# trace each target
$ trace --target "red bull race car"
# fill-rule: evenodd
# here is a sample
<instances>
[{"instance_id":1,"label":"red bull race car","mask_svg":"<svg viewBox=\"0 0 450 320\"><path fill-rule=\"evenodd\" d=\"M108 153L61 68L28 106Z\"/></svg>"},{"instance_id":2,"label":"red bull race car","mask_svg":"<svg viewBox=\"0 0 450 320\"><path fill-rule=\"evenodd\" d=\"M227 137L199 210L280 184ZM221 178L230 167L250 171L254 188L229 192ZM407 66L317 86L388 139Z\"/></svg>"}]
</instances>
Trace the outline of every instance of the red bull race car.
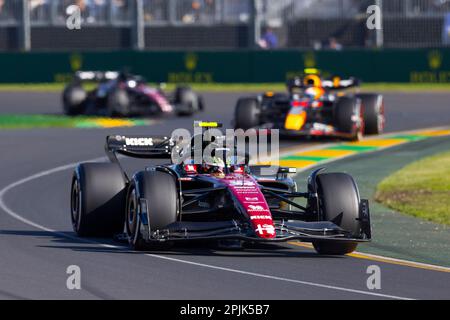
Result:
<instances>
[{"instance_id":1,"label":"red bull race car","mask_svg":"<svg viewBox=\"0 0 450 320\"><path fill-rule=\"evenodd\" d=\"M334 77L327 79L322 78L316 70L307 70L306 74L289 80L287 84L288 93L281 93L267 92L256 97L242 98L238 100L235 110L234 125L236 129L249 129L254 128L279 129L282 136L316 136L335 137L348 140L359 140L364 135L377 135L383 132L385 124L384 99L381 94L363 93L344 93L343 90L358 87L360 82L356 78L344 79Z\"/></svg>"},{"instance_id":2,"label":"red bull race car","mask_svg":"<svg viewBox=\"0 0 450 320\"><path fill-rule=\"evenodd\" d=\"M265 166L252 166L248 164L248 154L239 154L237 149L226 148L217 140L203 141L197 146L198 136L193 136L191 145L182 148L171 137L143 137L107 136L106 151L111 162L107 163L83 163L78 166L73 175L71 193L71 219L74 231L81 237L115 236L119 239L126 239L134 250L166 249L178 242L213 241L221 245L235 247L250 243L275 243L296 240L311 242L319 254L342 255L352 252L360 242L371 241L370 217L368 201L360 198L357 186L352 177L343 173L324 173L322 168L312 172L303 190L299 191L289 174L296 171L289 168L276 167L273 172ZM150 166L129 176L122 168L117 155L145 159L169 159L166 165ZM183 155L208 150L212 153L211 159L194 163ZM209 122L197 122L196 125L206 128L220 124ZM182 161L173 164L173 154L181 155ZM297 198L304 198L306 204L302 205L296 202Z\"/></svg>"},{"instance_id":3,"label":"red bull race car","mask_svg":"<svg viewBox=\"0 0 450 320\"><path fill-rule=\"evenodd\" d=\"M64 113L68 115L97 115L115 117L128 117L133 116L174 114L182 116L188 116L203 110L204 107L203 98L189 87L185 86L179 86L172 94L168 94L163 91L162 87L150 87L142 77L124 72L114 72L80 71L76 72L71 83L67 85L63 92L62 97ZM95 82L99 84L92 90L88 91L82 85L86 82Z\"/></svg>"}]
</instances>

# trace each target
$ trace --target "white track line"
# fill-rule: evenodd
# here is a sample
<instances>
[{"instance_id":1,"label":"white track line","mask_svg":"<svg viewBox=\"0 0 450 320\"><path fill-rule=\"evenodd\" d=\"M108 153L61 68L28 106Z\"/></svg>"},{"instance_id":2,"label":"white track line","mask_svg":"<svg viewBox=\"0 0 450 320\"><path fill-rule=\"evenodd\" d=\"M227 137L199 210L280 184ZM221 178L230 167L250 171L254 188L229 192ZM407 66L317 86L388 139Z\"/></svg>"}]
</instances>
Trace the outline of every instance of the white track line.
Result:
<instances>
[{"instance_id":1,"label":"white track line","mask_svg":"<svg viewBox=\"0 0 450 320\"><path fill-rule=\"evenodd\" d=\"M13 189L34 180L66 170L73 169L79 163L73 163L40 172L12 183L0 190L0 208L13 218L32 227L66 238L86 243L90 243L111 249L128 250L126 247L101 243L93 240L83 239L61 232L49 228L25 218L7 206L5 202L5 195ZM389 299L408 300L414 300L410 298L384 294L335 286L286 278L234 269L178 259L155 254L144 253L144 255L154 258L212 269L257 277L261 278L316 287L352 293ZM105 157L93 159L86 161L88 162L103 161Z\"/></svg>"}]
</instances>

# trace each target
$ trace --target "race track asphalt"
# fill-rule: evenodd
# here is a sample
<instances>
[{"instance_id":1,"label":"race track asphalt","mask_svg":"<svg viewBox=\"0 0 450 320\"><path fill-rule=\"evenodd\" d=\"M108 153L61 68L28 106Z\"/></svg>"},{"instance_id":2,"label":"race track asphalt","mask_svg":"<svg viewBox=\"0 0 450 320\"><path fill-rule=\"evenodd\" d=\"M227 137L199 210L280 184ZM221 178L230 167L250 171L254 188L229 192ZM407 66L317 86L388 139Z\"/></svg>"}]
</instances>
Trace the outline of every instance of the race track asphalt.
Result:
<instances>
[{"instance_id":1,"label":"race track asphalt","mask_svg":"<svg viewBox=\"0 0 450 320\"><path fill-rule=\"evenodd\" d=\"M191 128L193 118L164 119L149 127L98 129L82 129L0 130L0 190L6 191L1 195L0 210L0 298L5 299L195 299L375 299L408 298L423 299L450 298L450 274L446 273L350 257L325 257L317 255L313 250L289 244L256 247L242 251L226 251L208 247L178 247L169 252L145 253L132 252L108 239L92 239L87 242L75 237L71 229L69 214L69 195L72 166L58 167L104 156L103 151L104 138L108 134L125 134L166 135L176 128ZM450 124L449 100L450 94L386 94L387 131L397 131ZM0 93L0 113L60 113L59 97L52 93ZM208 111L196 118L221 121L230 124L235 101L239 94L225 93L205 94ZM68 290L66 268L74 264L81 268L82 290ZM376 264L382 269L381 290L369 290L365 284L368 278L367 267ZM282 146L308 146L318 142L290 141ZM141 167L142 161L126 162L130 170Z\"/></svg>"}]
</instances>

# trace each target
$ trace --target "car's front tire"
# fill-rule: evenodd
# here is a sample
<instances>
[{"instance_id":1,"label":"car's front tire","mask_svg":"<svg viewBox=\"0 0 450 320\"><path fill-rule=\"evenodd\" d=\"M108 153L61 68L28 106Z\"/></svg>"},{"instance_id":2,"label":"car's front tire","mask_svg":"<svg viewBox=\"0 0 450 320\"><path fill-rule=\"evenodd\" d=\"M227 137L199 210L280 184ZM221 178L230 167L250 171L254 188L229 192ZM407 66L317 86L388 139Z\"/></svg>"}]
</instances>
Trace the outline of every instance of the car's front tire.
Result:
<instances>
[{"instance_id":1,"label":"car's front tire","mask_svg":"<svg viewBox=\"0 0 450 320\"><path fill-rule=\"evenodd\" d=\"M130 115L130 102L131 104L130 98L126 90L117 88L111 91L108 95L106 100L107 114L112 117L126 117Z\"/></svg>"},{"instance_id":2,"label":"car's front tire","mask_svg":"<svg viewBox=\"0 0 450 320\"><path fill-rule=\"evenodd\" d=\"M167 173L158 171L144 171L136 174L129 188L127 200L127 210L125 222L125 227L128 237L130 246L135 250L155 249L167 248L170 244L165 242L160 244L150 241L146 241L146 236L142 233L143 219L148 220L147 231L152 232L163 229L170 224L176 222L178 218L178 193L174 178ZM142 207L144 202L148 208ZM146 213L146 217L142 216Z\"/></svg>"},{"instance_id":3,"label":"car's front tire","mask_svg":"<svg viewBox=\"0 0 450 320\"><path fill-rule=\"evenodd\" d=\"M134 250L140 251L145 249L145 240L142 234L141 229L141 217L140 219L141 210L138 197L136 188L133 183L130 187L127 198L126 214L125 219L125 229L128 239L130 247Z\"/></svg>"},{"instance_id":4,"label":"car's front tire","mask_svg":"<svg viewBox=\"0 0 450 320\"><path fill-rule=\"evenodd\" d=\"M74 116L83 114L85 111L85 103L87 98L87 94L85 90L79 85L75 84L69 84L64 90L62 95L63 107L64 113L67 115Z\"/></svg>"},{"instance_id":5,"label":"car's front tire","mask_svg":"<svg viewBox=\"0 0 450 320\"><path fill-rule=\"evenodd\" d=\"M330 221L350 233L350 237L361 237L361 223L359 219L359 212L360 198L358 189L356 183L350 175L342 173L327 173L318 175L317 178L319 188L318 192L320 207L319 206L320 216L320 220L325 221ZM314 247L319 254L330 255L344 255L353 252L357 246L357 242L337 241L328 240L326 241L317 241L313 242Z\"/></svg>"}]
</instances>

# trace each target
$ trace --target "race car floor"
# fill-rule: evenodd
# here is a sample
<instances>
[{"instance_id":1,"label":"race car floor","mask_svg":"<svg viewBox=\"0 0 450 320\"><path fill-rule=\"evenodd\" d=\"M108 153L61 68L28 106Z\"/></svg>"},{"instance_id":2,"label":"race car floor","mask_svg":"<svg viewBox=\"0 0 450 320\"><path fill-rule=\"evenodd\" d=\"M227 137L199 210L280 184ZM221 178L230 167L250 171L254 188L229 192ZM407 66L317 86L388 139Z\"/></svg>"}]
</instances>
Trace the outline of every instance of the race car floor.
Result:
<instances>
[{"instance_id":1,"label":"race car floor","mask_svg":"<svg viewBox=\"0 0 450 320\"><path fill-rule=\"evenodd\" d=\"M169 119L149 127L102 129L79 129L5 130L0 132L1 165L0 169L0 298L64 299L292 299L421 299L450 298L448 273L415 268L393 264L349 257L325 257L317 255L313 250L289 244L256 247L241 251L225 251L209 247L177 247L173 251L154 253L136 253L108 239L92 239L87 241L75 237L71 230L69 215L69 197L71 170L76 162L102 157L105 135L110 134L139 134L152 135L167 134L177 127L191 128L192 119ZM389 131L424 127L435 126L448 124L450 116L445 113L446 105L436 103L425 112L417 98L393 96L391 102L404 101L388 109ZM207 120L217 120L229 123L236 94L208 94L207 99L208 112L198 117ZM67 268L73 264L81 268L81 290L69 290L66 285L68 277ZM381 290L369 290L367 267L377 264L381 269ZM310 146L318 142L290 141L282 146L302 145ZM136 168L143 163L127 162L127 168ZM426 121L421 122L427 112L433 112ZM35 106L34 114L40 109ZM23 110L29 113L29 106Z\"/></svg>"}]
</instances>

